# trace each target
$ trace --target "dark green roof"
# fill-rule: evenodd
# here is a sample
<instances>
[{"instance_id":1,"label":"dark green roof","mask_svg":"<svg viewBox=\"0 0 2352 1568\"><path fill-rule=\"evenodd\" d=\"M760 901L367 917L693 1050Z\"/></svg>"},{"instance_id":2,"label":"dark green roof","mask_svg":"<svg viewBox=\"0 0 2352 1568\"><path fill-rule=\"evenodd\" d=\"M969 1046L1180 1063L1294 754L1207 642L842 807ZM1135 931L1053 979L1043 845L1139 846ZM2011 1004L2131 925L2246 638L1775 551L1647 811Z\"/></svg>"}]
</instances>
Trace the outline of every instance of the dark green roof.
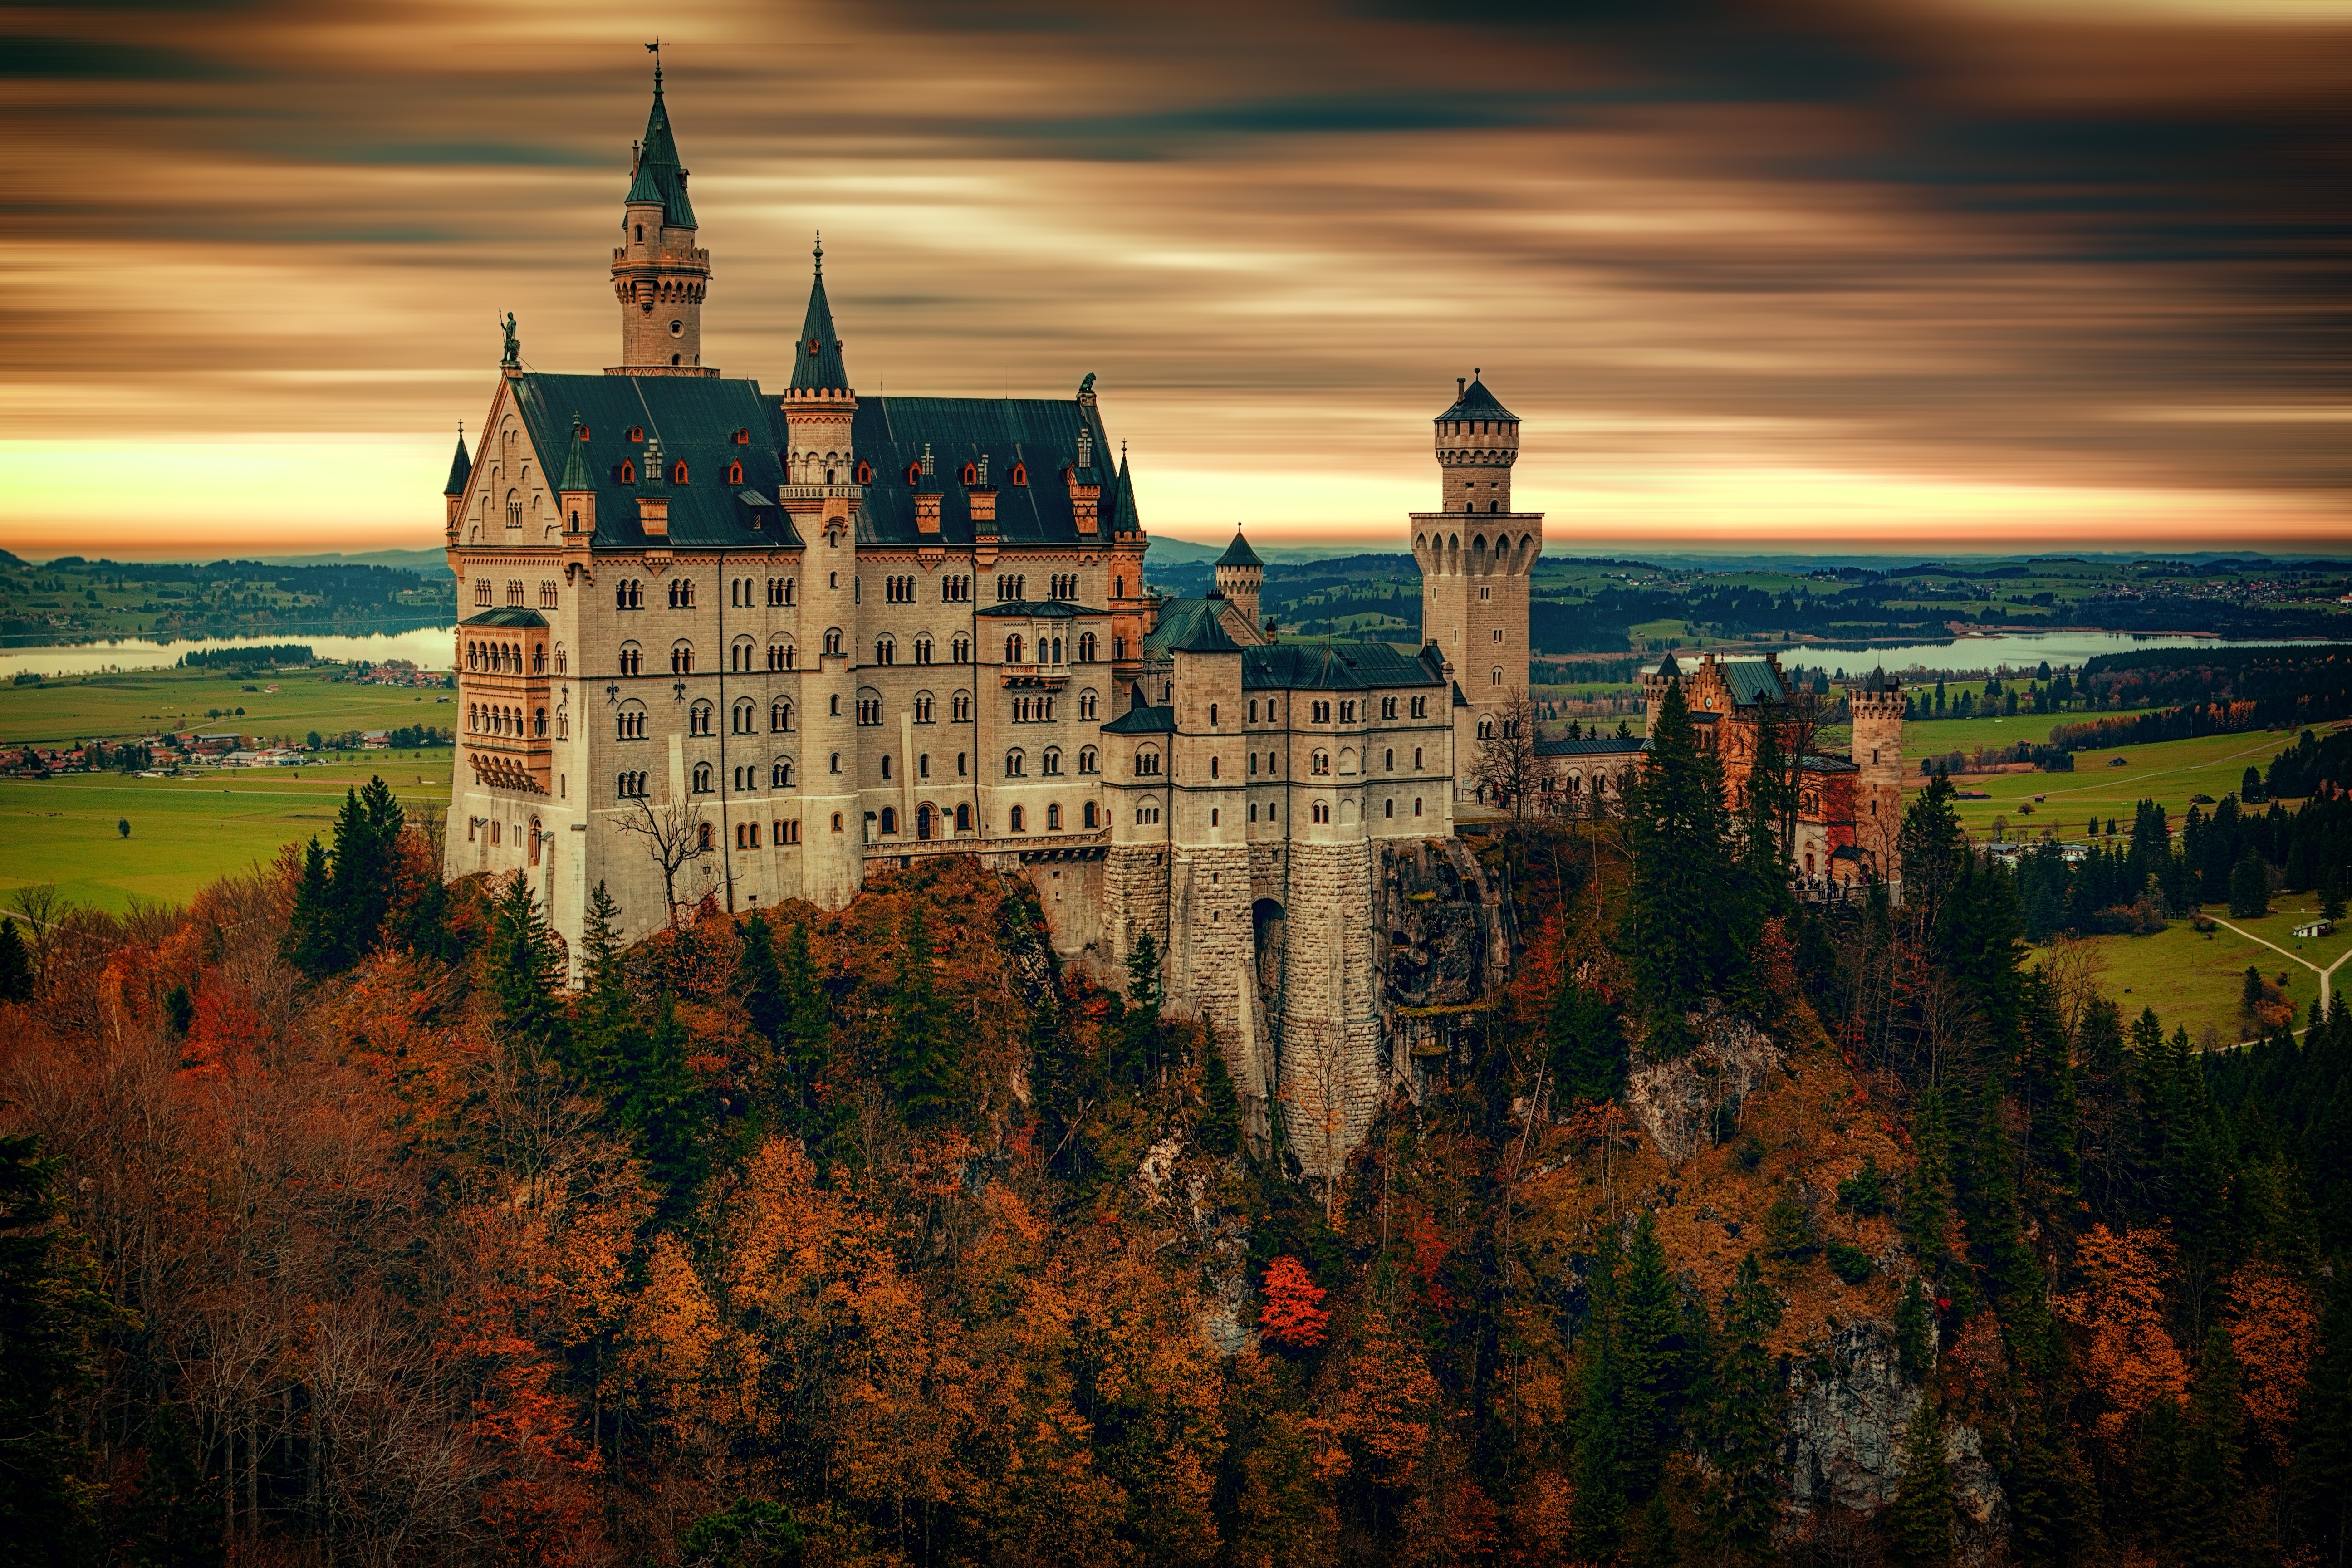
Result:
<instances>
[{"instance_id":1,"label":"dark green roof","mask_svg":"<svg viewBox=\"0 0 2352 1568\"><path fill-rule=\"evenodd\" d=\"M1143 639L1142 657L1147 660L1165 659L1176 647L1190 639L1202 620L1221 616L1227 601L1195 597L1171 597L1160 602L1152 631Z\"/></svg>"},{"instance_id":2,"label":"dark green roof","mask_svg":"<svg viewBox=\"0 0 2352 1568\"><path fill-rule=\"evenodd\" d=\"M1172 706L1134 706L1123 714L1101 726L1102 732L1118 734L1174 732L1176 727Z\"/></svg>"},{"instance_id":3,"label":"dark green roof","mask_svg":"<svg viewBox=\"0 0 2352 1568\"><path fill-rule=\"evenodd\" d=\"M461 429L457 437L455 455L445 491L445 496L465 495L469 486L472 463L465 445Z\"/></svg>"},{"instance_id":4,"label":"dark green roof","mask_svg":"<svg viewBox=\"0 0 2352 1568\"><path fill-rule=\"evenodd\" d=\"M662 204L664 226L691 228L698 226L686 191L688 172L680 166L677 146L664 101L660 64L656 61L653 100L626 202L632 204L656 202Z\"/></svg>"},{"instance_id":5,"label":"dark green roof","mask_svg":"<svg viewBox=\"0 0 2352 1568\"><path fill-rule=\"evenodd\" d=\"M544 460L572 447L596 500L596 542L609 546L641 547L649 542L638 523L636 501L643 495L660 494L668 501L668 542L674 545L740 545L772 540L781 514L746 507L738 495L745 488L773 495L784 479L778 454L782 440L772 401L750 380L667 376L573 375L528 373L509 382L534 448ZM657 439L665 464L687 464L688 482L669 484L648 471L647 448ZM621 482L623 462L635 466L636 484ZM744 469L740 483L729 482L729 466L740 462ZM632 427L644 430L645 443L628 439ZM750 432L747 445L732 439L739 428ZM572 461L566 458L564 485L572 483ZM575 424L586 431L585 441L574 442ZM763 531L750 527L758 515Z\"/></svg>"},{"instance_id":6,"label":"dark green roof","mask_svg":"<svg viewBox=\"0 0 2352 1568\"><path fill-rule=\"evenodd\" d=\"M1234 540L1214 563L1215 567L1254 567L1262 569L1265 564L1247 543L1238 527Z\"/></svg>"},{"instance_id":7,"label":"dark green roof","mask_svg":"<svg viewBox=\"0 0 2352 1568\"><path fill-rule=\"evenodd\" d=\"M1517 422L1517 417L1500 404L1480 380L1474 378L1459 394L1454 403L1444 413L1437 416L1436 423L1489 419Z\"/></svg>"},{"instance_id":8,"label":"dark green roof","mask_svg":"<svg viewBox=\"0 0 2352 1568\"><path fill-rule=\"evenodd\" d=\"M970 544L973 540L969 491L959 480L964 465L986 456L995 496L995 534L1001 545L1076 545L1081 539L1066 471L1075 467L1080 429L1089 429L1097 452L1107 444L1097 411L1073 399L861 397L854 418L853 439L857 458L871 466L857 521L860 545ZM917 528L915 502L917 489L940 496L940 534L925 537ZM907 473L929 448L934 471L910 486ZM1015 465L1023 469L1024 483L1012 483Z\"/></svg>"},{"instance_id":9,"label":"dark green roof","mask_svg":"<svg viewBox=\"0 0 2352 1568\"><path fill-rule=\"evenodd\" d=\"M1223 625L1222 608L1225 601L1219 595L1212 595L1207 602L1213 612L1198 617L1183 639L1170 644L1169 651L1204 654L1241 653L1243 649L1225 630Z\"/></svg>"},{"instance_id":10,"label":"dark green roof","mask_svg":"<svg viewBox=\"0 0 2352 1568\"><path fill-rule=\"evenodd\" d=\"M794 368L789 385L800 391L844 391L850 385L822 276L822 242L814 246L814 272L806 314L794 357Z\"/></svg>"},{"instance_id":11,"label":"dark green roof","mask_svg":"<svg viewBox=\"0 0 2352 1568\"><path fill-rule=\"evenodd\" d=\"M1777 670L1765 658L1718 660L1720 675L1736 705L1745 707L1762 701L1781 701L1789 695Z\"/></svg>"},{"instance_id":12,"label":"dark green roof","mask_svg":"<svg viewBox=\"0 0 2352 1568\"><path fill-rule=\"evenodd\" d=\"M463 626L504 627L543 627L548 624L543 616L534 610L519 607L500 607L477 613L459 623Z\"/></svg>"},{"instance_id":13,"label":"dark green roof","mask_svg":"<svg viewBox=\"0 0 2352 1568\"><path fill-rule=\"evenodd\" d=\"M1244 650L1242 686L1246 690L1318 689L1343 691L1442 687L1444 682L1439 665L1418 652L1384 643L1283 643Z\"/></svg>"},{"instance_id":14,"label":"dark green roof","mask_svg":"<svg viewBox=\"0 0 2352 1568\"><path fill-rule=\"evenodd\" d=\"M573 434L567 460L558 489L560 492L593 490L594 484L588 457L587 443L580 437L581 422L575 411L572 421Z\"/></svg>"},{"instance_id":15,"label":"dark green roof","mask_svg":"<svg viewBox=\"0 0 2352 1568\"><path fill-rule=\"evenodd\" d=\"M1575 739L1538 740L1534 746L1535 754L1540 757L1575 757L1632 755L1646 751L1650 745L1648 739L1638 737L1591 736Z\"/></svg>"}]
</instances>

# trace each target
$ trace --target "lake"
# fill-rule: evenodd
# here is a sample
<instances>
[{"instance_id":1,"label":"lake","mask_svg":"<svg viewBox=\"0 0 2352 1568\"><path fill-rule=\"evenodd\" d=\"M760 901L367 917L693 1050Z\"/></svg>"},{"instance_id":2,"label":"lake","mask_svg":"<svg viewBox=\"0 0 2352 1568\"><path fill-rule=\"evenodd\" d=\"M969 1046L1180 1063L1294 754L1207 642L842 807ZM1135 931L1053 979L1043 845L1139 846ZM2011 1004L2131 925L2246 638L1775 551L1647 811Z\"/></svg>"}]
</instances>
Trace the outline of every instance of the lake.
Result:
<instances>
[{"instance_id":1,"label":"lake","mask_svg":"<svg viewBox=\"0 0 2352 1568\"><path fill-rule=\"evenodd\" d=\"M2055 667L2079 666L2095 657L2148 648L2259 647L2340 646L2305 639L2228 639L2183 634L2137 634L2063 629L2046 633L2005 633L1935 642L1867 647L1827 640L1793 643L1777 649L1782 665L1828 669L1833 677L1848 673L1862 675L1877 667L1893 673L1916 668L1932 673L1996 669L2004 664L2020 671L2036 668L2044 660Z\"/></svg>"},{"instance_id":2,"label":"lake","mask_svg":"<svg viewBox=\"0 0 2352 1568\"><path fill-rule=\"evenodd\" d=\"M359 636L299 635L218 639L187 639L166 643L145 638L127 638L85 644L0 650L0 679L28 670L46 676L89 674L111 669L150 669L175 666L187 652L203 649L253 647L292 643L310 647L320 658L341 661L407 659L425 668L445 670L453 668L454 626Z\"/></svg>"}]
</instances>

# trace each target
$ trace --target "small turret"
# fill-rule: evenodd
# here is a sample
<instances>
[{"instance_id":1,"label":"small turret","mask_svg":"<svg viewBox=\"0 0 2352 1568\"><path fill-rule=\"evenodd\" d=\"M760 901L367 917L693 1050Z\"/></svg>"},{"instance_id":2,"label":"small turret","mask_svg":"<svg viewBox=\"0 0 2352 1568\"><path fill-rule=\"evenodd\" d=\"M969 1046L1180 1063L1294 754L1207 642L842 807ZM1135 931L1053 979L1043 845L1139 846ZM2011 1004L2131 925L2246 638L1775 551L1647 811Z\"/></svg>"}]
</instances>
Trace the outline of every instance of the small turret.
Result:
<instances>
[{"instance_id":1,"label":"small turret","mask_svg":"<svg viewBox=\"0 0 2352 1568\"><path fill-rule=\"evenodd\" d=\"M453 462L445 489L446 529L453 537L459 528L461 513L470 481L472 463L464 440L461 423L458 431Z\"/></svg>"},{"instance_id":2,"label":"small turret","mask_svg":"<svg viewBox=\"0 0 2352 1568\"><path fill-rule=\"evenodd\" d=\"M699 364L699 311L711 277L709 252L696 246L697 224L687 193L688 172L681 164L663 96L661 66L656 60L653 99L644 140L634 152L631 184L624 202L623 243L613 251L612 277L623 314L622 363L608 368L608 374L716 376L718 370Z\"/></svg>"},{"instance_id":3,"label":"small turret","mask_svg":"<svg viewBox=\"0 0 2352 1568\"><path fill-rule=\"evenodd\" d=\"M1216 589L1239 609L1254 630L1259 626L1258 614L1265 565L1237 527L1234 540L1213 566Z\"/></svg>"},{"instance_id":4,"label":"small turret","mask_svg":"<svg viewBox=\"0 0 2352 1568\"><path fill-rule=\"evenodd\" d=\"M851 436L857 402L849 381L823 276L821 235L813 248L814 266L811 291L788 386L781 400L788 429L785 506L802 519L804 536L821 514L827 515L826 498L846 499L856 468Z\"/></svg>"},{"instance_id":5,"label":"small turret","mask_svg":"<svg viewBox=\"0 0 2352 1568\"><path fill-rule=\"evenodd\" d=\"M586 430L575 411L572 423L572 440L558 489L567 542L578 542L595 533L593 472L587 449Z\"/></svg>"}]
</instances>

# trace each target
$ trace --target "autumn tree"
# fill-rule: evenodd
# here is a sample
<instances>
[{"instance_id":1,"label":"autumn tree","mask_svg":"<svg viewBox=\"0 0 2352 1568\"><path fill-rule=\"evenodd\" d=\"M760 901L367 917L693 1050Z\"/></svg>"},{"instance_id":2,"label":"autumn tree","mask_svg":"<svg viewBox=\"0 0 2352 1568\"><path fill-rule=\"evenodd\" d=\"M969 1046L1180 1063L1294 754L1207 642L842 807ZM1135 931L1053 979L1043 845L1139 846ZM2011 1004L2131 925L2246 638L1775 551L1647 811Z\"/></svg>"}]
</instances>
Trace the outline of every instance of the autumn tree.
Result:
<instances>
[{"instance_id":1,"label":"autumn tree","mask_svg":"<svg viewBox=\"0 0 2352 1568\"><path fill-rule=\"evenodd\" d=\"M1275 1258L1265 1272L1258 1325L1262 1338L1280 1348L1308 1351L1324 1343L1332 1314L1318 1306L1328 1292L1313 1282L1300 1260L1285 1255Z\"/></svg>"}]
</instances>

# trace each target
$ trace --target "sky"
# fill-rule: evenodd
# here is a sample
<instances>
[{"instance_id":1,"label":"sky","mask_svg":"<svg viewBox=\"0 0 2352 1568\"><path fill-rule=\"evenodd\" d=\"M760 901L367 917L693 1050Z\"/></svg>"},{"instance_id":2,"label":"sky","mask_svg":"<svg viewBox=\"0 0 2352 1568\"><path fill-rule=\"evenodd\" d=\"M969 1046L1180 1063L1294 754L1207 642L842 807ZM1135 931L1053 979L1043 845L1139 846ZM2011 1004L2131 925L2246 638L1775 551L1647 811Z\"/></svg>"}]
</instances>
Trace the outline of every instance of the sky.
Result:
<instances>
[{"instance_id":1,"label":"sky","mask_svg":"<svg viewBox=\"0 0 2352 1568\"><path fill-rule=\"evenodd\" d=\"M0 252L0 545L19 553L176 557L436 546L453 432L488 407L507 310L533 368L593 372L618 357L609 261L659 36L670 110L712 266L703 363L780 387L804 305L814 232L858 391L1061 396L1095 372L1108 428L1130 447L1146 528L1182 539L1402 547L1409 510L1436 504L1430 423L1474 368L1524 422L1515 491L1555 550L2000 551L2352 548L2352 0L1880 0L1737 5L1716 0L1190 0L1182 5L1099 0L689 0L647 7L589 0L81 0L0 15L8 240Z\"/></svg>"}]
</instances>

